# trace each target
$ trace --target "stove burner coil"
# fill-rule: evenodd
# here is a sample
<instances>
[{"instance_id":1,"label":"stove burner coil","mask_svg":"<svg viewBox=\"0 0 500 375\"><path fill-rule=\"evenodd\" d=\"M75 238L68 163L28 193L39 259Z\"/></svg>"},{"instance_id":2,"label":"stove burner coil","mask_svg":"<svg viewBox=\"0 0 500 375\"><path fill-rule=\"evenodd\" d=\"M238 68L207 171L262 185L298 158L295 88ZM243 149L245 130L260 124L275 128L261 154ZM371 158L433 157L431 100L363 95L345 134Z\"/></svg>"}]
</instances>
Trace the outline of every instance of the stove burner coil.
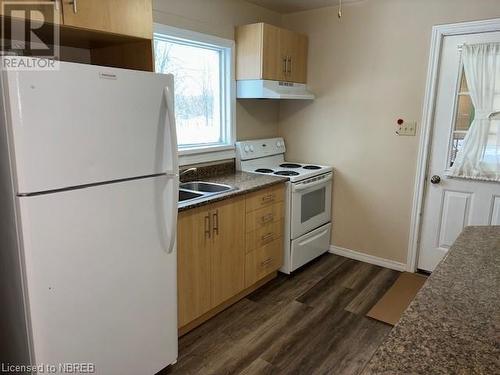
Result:
<instances>
[{"instance_id":1,"label":"stove burner coil","mask_svg":"<svg viewBox=\"0 0 500 375\"><path fill-rule=\"evenodd\" d=\"M285 164L281 164L280 167L285 168L292 168L290 169L300 168L301 166L301 165L293 163L283 163Z\"/></svg>"},{"instance_id":2,"label":"stove burner coil","mask_svg":"<svg viewBox=\"0 0 500 375\"><path fill-rule=\"evenodd\" d=\"M285 176L295 176L299 175L299 173L294 171L278 171L273 173L276 175Z\"/></svg>"},{"instance_id":3,"label":"stove burner coil","mask_svg":"<svg viewBox=\"0 0 500 375\"><path fill-rule=\"evenodd\" d=\"M307 170L318 170L322 168L319 166L312 165L309 165L302 167Z\"/></svg>"}]
</instances>

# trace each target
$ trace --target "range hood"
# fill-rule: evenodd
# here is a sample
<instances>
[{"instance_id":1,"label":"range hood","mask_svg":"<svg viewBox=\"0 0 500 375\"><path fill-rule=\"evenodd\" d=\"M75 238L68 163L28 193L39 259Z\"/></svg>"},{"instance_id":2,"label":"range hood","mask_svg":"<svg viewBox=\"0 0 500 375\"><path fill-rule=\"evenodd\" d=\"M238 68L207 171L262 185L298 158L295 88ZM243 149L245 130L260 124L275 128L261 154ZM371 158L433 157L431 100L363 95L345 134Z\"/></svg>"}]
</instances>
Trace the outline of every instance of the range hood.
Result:
<instances>
[{"instance_id":1,"label":"range hood","mask_svg":"<svg viewBox=\"0 0 500 375\"><path fill-rule=\"evenodd\" d=\"M287 99L310 100L315 98L314 94L308 91L305 84L268 80L239 80L237 83L237 99Z\"/></svg>"}]
</instances>

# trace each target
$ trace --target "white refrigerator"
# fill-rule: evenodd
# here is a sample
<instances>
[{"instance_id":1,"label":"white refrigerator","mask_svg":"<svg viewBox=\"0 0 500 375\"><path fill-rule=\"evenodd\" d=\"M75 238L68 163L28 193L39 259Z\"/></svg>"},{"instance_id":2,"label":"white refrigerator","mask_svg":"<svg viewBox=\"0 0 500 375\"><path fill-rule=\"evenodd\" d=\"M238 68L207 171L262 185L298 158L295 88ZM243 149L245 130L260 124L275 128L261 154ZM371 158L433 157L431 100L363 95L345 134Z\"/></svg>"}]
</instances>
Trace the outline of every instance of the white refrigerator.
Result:
<instances>
[{"instance_id":1,"label":"white refrigerator","mask_svg":"<svg viewBox=\"0 0 500 375\"><path fill-rule=\"evenodd\" d=\"M63 62L59 71L1 71L2 104L0 138L0 188L1 300L2 364L28 364L42 366L57 366L57 374L67 371L69 364L81 364L82 368L95 367L94 373L109 375L154 374L177 360L177 339L176 231L178 190L178 170L173 98L173 76Z\"/></svg>"}]
</instances>

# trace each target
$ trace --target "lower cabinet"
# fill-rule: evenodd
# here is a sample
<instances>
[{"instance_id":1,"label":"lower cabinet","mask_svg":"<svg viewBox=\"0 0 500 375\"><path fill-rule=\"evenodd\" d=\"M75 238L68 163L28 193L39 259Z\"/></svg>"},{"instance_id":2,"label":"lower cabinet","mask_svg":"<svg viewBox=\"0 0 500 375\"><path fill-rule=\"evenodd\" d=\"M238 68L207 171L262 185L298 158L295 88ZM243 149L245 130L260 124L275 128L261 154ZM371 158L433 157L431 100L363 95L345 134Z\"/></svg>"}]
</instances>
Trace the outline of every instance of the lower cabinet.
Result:
<instances>
[{"instance_id":1,"label":"lower cabinet","mask_svg":"<svg viewBox=\"0 0 500 375\"><path fill-rule=\"evenodd\" d=\"M280 185L253 193L184 211L179 214L177 247L178 251L178 321L180 332L185 333L223 309L229 303L236 302L235 297L252 291L252 286L279 269L283 261L283 212L284 186Z\"/></svg>"},{"instance_id":2,"label":"lower cabinet","mask_svg":"<svg viewBox=\"0 0 500 375\"><path fill-rule=\"evenodd\" d=\"M178 252L178 320L179 328L202 315L211 308L211 247L212 242L209 236L209 221L210 213L204 206L203 209L194 209L183 212L179 215L178 228L177 248Z\"/></svg>"},{"instance_id":3,"label":"lower cabinet","mask_svg":"<svg viewBox=\"0 0 500 375\"><path fill-rule=\"evenodd\" d=\"M277 240L252 251L246 255L245 272L245 285L249 287L263 278L281 267L283 263L283 240Z\"/></svg>"},{"instance_id":4,"label":"lower cabinet","mask_svg":"<svg viewBox=\"0 0 500 375\"><path fill-rule=\"evenodd\" d=\"M243 246L245 239L245 198L239 198L213 205L212 214L213 239L211 255L211 297L212 307L216 306L237 294L243 290L245 286L244 272L245 268L245 251Z\"/></svg>"}]
</instances>

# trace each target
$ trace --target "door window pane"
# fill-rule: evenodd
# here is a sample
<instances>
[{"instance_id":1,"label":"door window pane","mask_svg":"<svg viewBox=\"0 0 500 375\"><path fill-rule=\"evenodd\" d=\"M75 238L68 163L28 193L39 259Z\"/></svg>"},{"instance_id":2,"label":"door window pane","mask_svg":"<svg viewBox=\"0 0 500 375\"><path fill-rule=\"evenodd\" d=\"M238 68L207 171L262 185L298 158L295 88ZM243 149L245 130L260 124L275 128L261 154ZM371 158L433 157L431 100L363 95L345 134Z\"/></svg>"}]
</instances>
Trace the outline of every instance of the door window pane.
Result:
<instances>
[{"instance_id":1,"label":"door window pane","mask_svg":"<svg viewBox=\"0 0 500 375\"><path fill-rule=\"evenodd\" d=\"M460 86L460 90L459 93L463 93L468 94L468 87L466 78L464 73L462 73Z\"/></svg>"},{"instance_id":2,"label":"door window pane","mask_svg":"<svg viewBox=\"0 0 500 375\"><path fill-rule=\"evenodd\" d=\"M464 95L459 95L458 102L456 117L455 127L454 131L467 131L469 128L474 118L474 107L471 100L470 96L463 94Z\"/></svg>"},{"instance_id":3,"label":"door window pane","mask_svg":"<svg viewBox=\"0 0 500 375\"><path fill-rule=\"evenodd\" d=\"M463 141L475 117L475 110L468 91L468 88L464 72L462 70L460 81L460 87L457 96L457 109L453 126L449 160L449 167L453 166L454 162L459 151L463 145ZM498 149L497 142L500 124L500 120L497 120L498 115L493 118L488 137L488 141L483 158L484 163L496 163L500 153ZM500 108L500 93L495 93L493 100L493 108Z\"/></svg>"},{"instance_id":4,"label":"door window pane","mask_svg":"<svg viewBox=\"0 0 500 375\"><path fill-rule=\"evenodd\" d=\"M465 73L462 71L461 75L459 92L457 96L457 109L454 117L455 121L453 125L451 144L449 155L449 167L453 166L453 164L459 151L463 145L463 141L474 119L475 113L474 107L469 94Z\"/></svg>"}]
</instances>

